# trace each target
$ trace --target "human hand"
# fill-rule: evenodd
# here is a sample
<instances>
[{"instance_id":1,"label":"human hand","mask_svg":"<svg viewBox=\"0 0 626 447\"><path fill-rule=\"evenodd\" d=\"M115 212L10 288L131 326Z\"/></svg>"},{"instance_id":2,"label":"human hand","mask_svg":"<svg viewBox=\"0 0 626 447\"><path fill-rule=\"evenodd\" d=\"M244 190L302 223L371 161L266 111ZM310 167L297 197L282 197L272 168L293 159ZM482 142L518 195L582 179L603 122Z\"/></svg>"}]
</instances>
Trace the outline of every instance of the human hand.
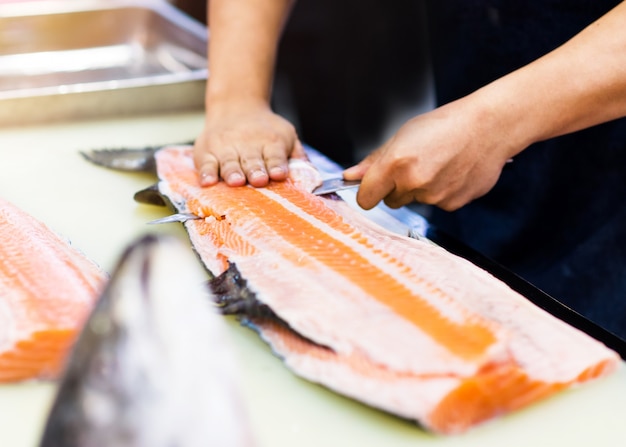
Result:
<instances>
[{"instance_id":1,"label":"human hand","mask_svg":"<svg viewBox=\"0 0 626 447\"><path fill-rule=\"evenodd\" d=\"M344 171L344 178L350 180L363 178L356 200L363 209L372 209L380 200L394 209L414 201L436 205L444 210L452 211L485 194L494 186L504 165L511 156L524 149L523 145L518 147L503 135L503 131L475 110L469 109L466 101L459 100L412 119L405 123L392 138L358 164Z\"/></svg>"},{"instance_id":2,"label":"human hand","mask_svg":"<svg viewBox=\"0 0 626 447\"><path fill-rule=\"evenodd\" d=\"M229 186L241 186L247 182L256 187L266 186L270 179L280 181L288 177L288 157L305 158L304 151L292 124L272 111L265 102L246 102L223 104L211 103L207 108L207 116L204 128L194 144L194 160L200 174L201 186L207 186L217 183L221 177Z\"/></svg>"}]
</instances>

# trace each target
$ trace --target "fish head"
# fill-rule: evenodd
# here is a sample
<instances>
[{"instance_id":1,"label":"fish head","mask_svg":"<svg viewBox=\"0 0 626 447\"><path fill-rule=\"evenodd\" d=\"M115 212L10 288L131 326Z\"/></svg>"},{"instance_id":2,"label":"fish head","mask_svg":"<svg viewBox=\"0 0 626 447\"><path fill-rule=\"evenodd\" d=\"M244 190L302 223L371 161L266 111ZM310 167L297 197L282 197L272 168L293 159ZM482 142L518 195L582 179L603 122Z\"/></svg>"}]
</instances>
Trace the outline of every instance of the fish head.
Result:
<instances>
[{"instance_id":1,"label":"fish head","mask_svg":"<svg viewBox=\"0 0 626 447\"><path fill-rule=\"evenodd\" d=\"M40 447L57 446L189 446L204 445L249 446L253 444L251 432L247 427L247 416L237 383L238 370L227 335L225 324L213 307L205 276L190 250L176 239L168 237L147 236L126 250L78 338L49 416Z\"/></svg>"}]
</instances>

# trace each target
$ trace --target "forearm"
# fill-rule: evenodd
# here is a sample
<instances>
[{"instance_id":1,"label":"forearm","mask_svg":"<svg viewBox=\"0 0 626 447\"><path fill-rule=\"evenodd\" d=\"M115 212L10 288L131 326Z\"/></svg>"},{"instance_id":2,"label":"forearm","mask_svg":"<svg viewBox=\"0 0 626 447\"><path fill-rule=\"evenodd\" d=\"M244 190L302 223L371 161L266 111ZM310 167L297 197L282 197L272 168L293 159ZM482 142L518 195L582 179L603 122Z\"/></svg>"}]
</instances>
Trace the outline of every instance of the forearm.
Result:
<instances>
[{"instance_id":1,"label":"forearm","mask_svg":"<svg viewBox=\"0 0 626 447\"><path fill-rule=\"evenodd\" d=\"M506 137L514 141L511 147L518 152L532 143L585 128L626 115L626 11L626 3L622 3L559 48L530 64L488 85L465 99L480 105L483 112L484 123L507 133Z\"/></svg>"},{"instance_id":2,"label":"forearm","mask_svg":"<svg viewBox=\"0 0 626 447\"><path fill-rule=\"evenodd\" d=\"M245 100L268 101L270 95L278 42L293 0L210 0L208 17L209 33L208 55L209 59L209 77L206 94L207 106L212 102Z\"/></svg>"}]
</instances>

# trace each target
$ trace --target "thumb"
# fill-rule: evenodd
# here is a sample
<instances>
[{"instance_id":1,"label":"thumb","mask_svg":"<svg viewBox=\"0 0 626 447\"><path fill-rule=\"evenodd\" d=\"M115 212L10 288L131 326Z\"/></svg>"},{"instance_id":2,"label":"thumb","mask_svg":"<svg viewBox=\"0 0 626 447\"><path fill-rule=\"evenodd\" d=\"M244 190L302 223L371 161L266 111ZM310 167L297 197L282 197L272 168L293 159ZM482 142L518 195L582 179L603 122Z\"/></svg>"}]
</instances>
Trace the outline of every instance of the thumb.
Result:
<instances>
[{"instance_id":1,"label":"thumb","mask_svg":"<svg viewBox=\"0 0 626 447\"><path fill-rule=\"evenodd\" d=\"M371 165L372 164L371 159L367 158L357 164L348 168L343 171L343 178L347 180L357 180L362 179L365 174Z\"/></svg>"}]
</instances>

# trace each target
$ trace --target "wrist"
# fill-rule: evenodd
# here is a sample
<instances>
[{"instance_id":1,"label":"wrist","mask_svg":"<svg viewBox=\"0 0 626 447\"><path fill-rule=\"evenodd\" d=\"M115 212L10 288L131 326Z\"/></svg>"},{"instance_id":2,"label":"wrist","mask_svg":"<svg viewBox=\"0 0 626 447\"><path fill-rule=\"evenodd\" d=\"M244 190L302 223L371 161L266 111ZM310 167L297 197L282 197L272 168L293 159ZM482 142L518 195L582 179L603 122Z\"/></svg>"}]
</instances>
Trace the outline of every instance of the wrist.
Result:
<instances>
[{"instance_id":1,"label":"wrist","mask_svg":"<svg viewBox=\"0 0 626 447\"><path fill-rule=\"evenodd\" d=\"M222 115L234 113L241 113L241 111L258 110L266 110L270 108L268 100L261 96L257 95L247 95L240 92L233 94L206 94L206 105L205 105L207 116Z\"/></svg>"},{"instance_id":2,"label":"wrist","mask_svg":"<svg viewBox=\"0 0 626 447\"><path fill-rule=\"evenodd\" d=\"M534 143L543 139L545 119L541 110L537 110L532 104L533 100L528 101L524 98L520 98L506 85L500 85L496 82L480 89L465 98L471 103L469 110L474 119L474 124L478 130L477 134L493 142L494 150L498 151L503 160L507 160L513 157Z\"/></svg>"}]
</instances>

